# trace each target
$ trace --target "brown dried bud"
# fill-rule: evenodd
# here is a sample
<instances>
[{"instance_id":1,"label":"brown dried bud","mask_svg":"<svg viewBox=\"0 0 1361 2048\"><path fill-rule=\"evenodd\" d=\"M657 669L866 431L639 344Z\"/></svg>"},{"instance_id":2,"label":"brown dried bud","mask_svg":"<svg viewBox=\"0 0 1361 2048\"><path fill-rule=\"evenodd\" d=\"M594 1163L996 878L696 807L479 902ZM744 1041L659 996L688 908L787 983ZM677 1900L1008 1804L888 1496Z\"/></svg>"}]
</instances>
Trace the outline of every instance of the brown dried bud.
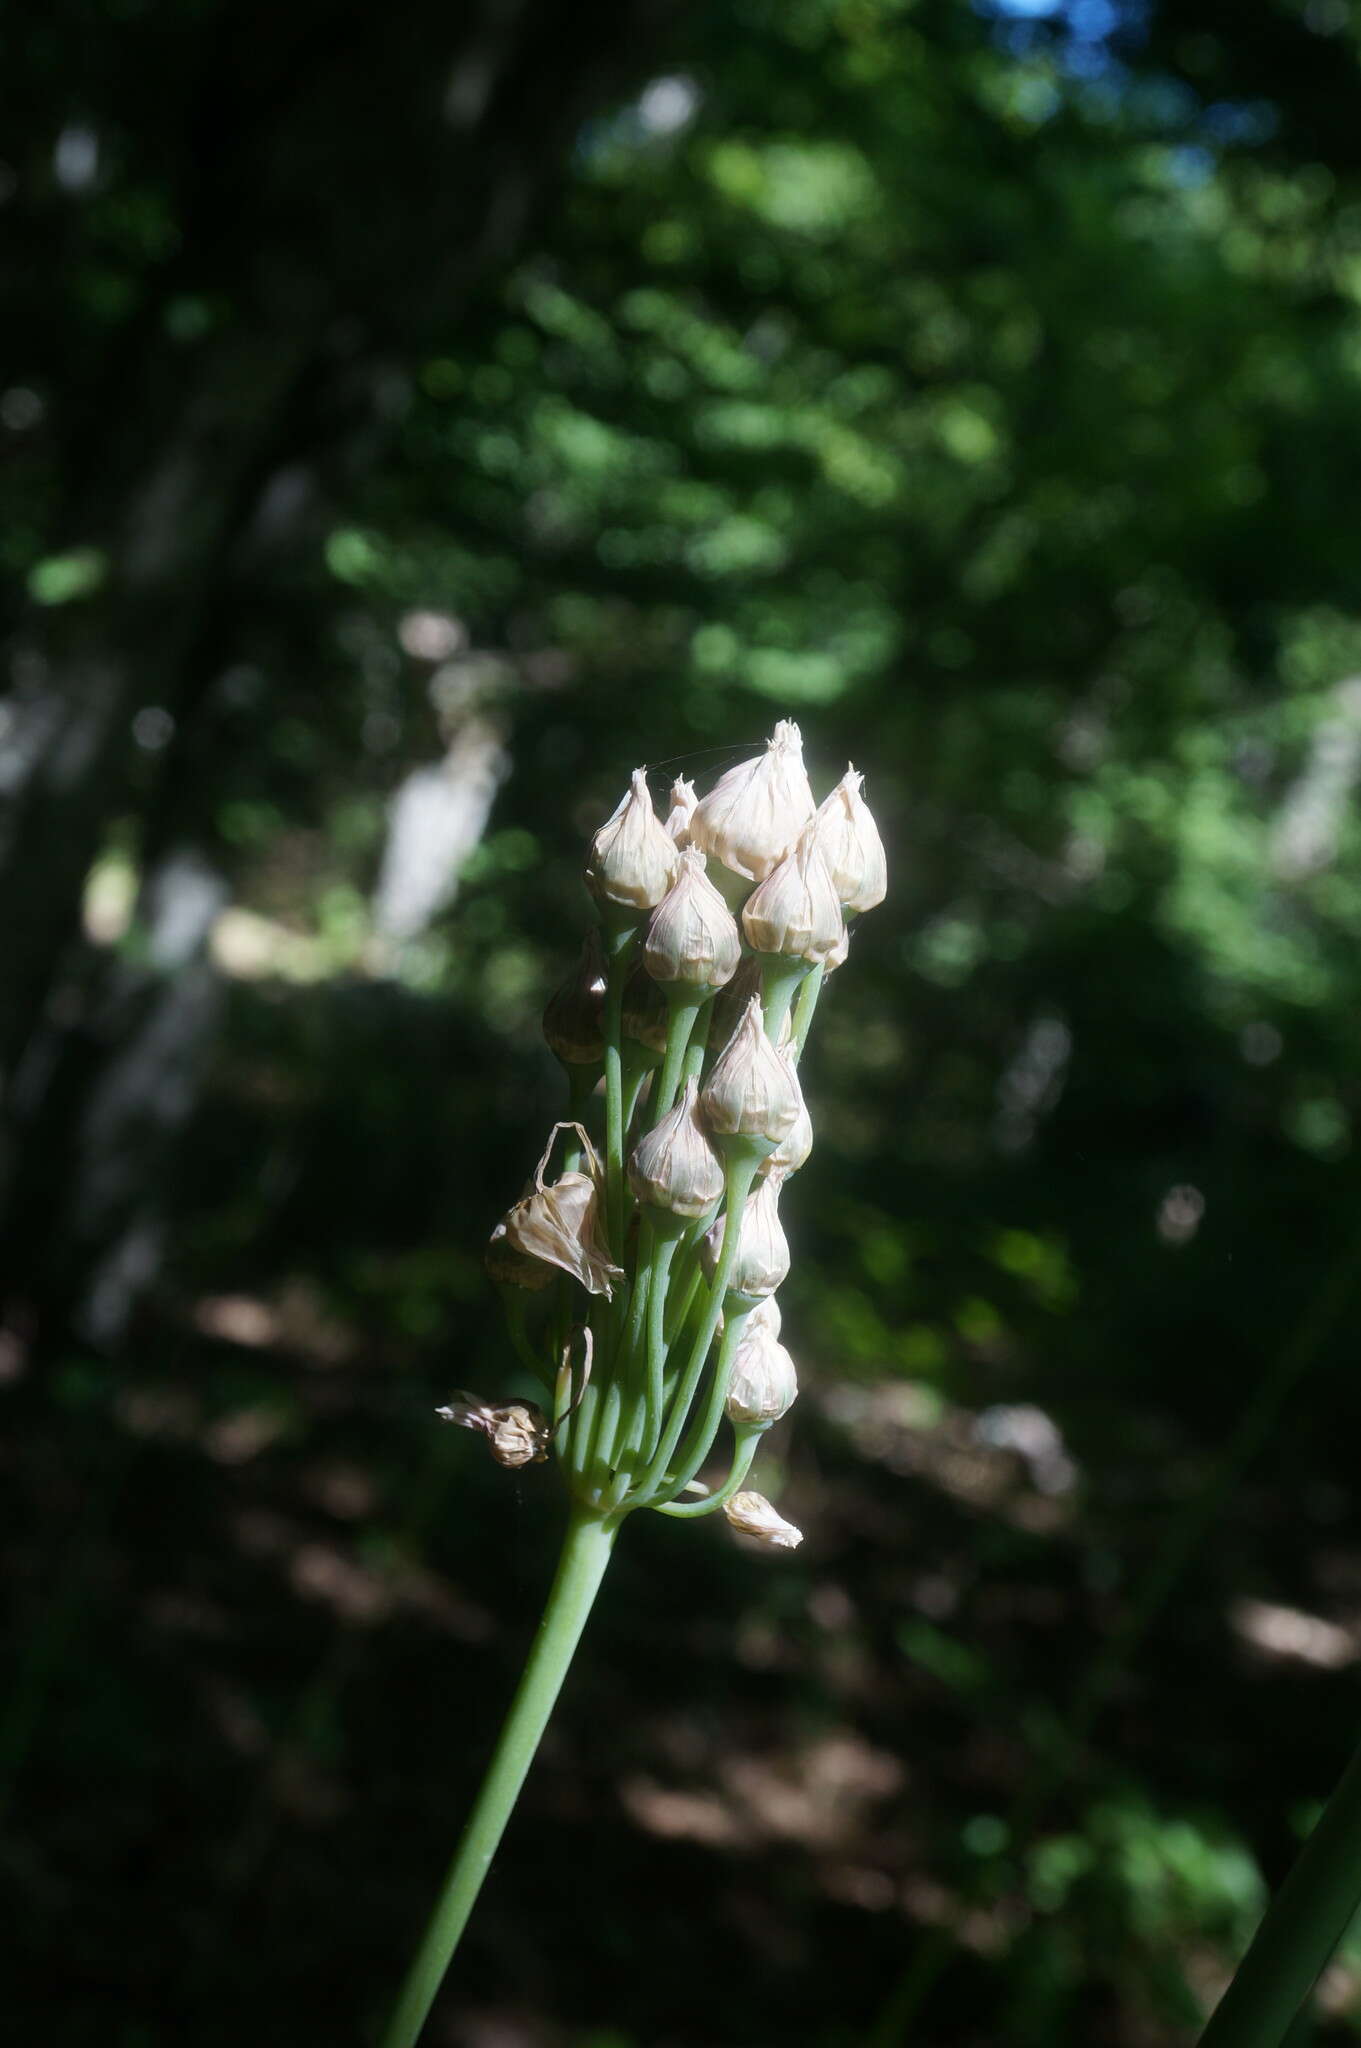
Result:
<instances>
[{"instance_id":1,"label":"brown dried bud","mask_svg":"<svg viewBox=\"0 0 1361 2048\"><path fill-rule=\"evenodd\" d=\"M780 721L767 745L766 752L727 771L708 795L696 807L690 826L691 842L744 878L760 882L790 850L815 808L803 763L800 729L791 721Z\"/></svg>"},{"instance_id":2,"label":"brown dried bud","mask_svg":"<svg viewBox=\"0 0 1361 2048\"><path fill-rule=\"evenodd\" d=\"M699 988L717 988L733 978L741 958L741 938L734 916L705 874L705 856L693 845L682 850L676 881L651 916L643 949L643 963L648 974L661 983L687 983Z\"/></svg>"},{"instance_id":3,"label":"brown dried bud","mask_svg":"<svg viewBox=\"0 0 1361 2048\"><path fill-rule=\"evenodd\" d=\"M777 1143L795 1126L802 1099L791 1064L780 1056L765 1034L761 1001L753 996L735 1032L714 1064L700 1098L701 1115L711 1134L760 1136Z\"/></svg>"},{"instance_id":4,"label":"brown dried bud","mask_svg":"<svg viewBox=\"0 0 1361 2048\"><path fill-rule=\"evenodd\" d=\"M552 1284L553 1270L540 1258L532 1257L516 1248L509 1239L504 1217L494 1228L484 1254L484 1269L497 1284L517 1286L532 1291L541 1291Z\"/></svg>"},{"instance_id":5,"label":"brown dried bud","mask_svg":"<svg viewBox=\"0 0 1361 2048\"><path fill-rule=\"evenodd\" d=\"M769 1179L759 1181L747 1200L740 1221L737 1246L727 1283L728 1290L751 1298L772 1294L783 1283L790 1269L790 1249L778 1216L778 1183ZM714 1221L700 1243L701 1266L711 1283L716 1276L723 1250L725 1234L729 1218L726 1212Z\"/></svg>"},{"instance_id":6,"label":"brown dried bud","mask_svg":"<svg viewBox=\"0 0 1361 2048\"><path fill-rule=\"evenodd\" d=\"M724 1513L730 1525L739 1533L755 1539L766 1546L778 1549L794 1549L803 1541L803 1534L796 1526L782 1518L766 1498L755 1491L742 1491L735 1494L724 1506Z\"/></svg>"},{"instance_id":7,"label":"brown dried bud","mask_svg":"<svg viewBox=\"0 0 1361 2048\"><path fill-rule=\"evenodd\" d=\"M638 911L654 907L668 891L676 873L678 849L654 813L644 769L639 768L632 775L630 792L594 837L585 873L586 885L600 902Z\"/></svg>"},{"instance_id":8,"label":"brown dried bud","mask_svg":"<svg viewBox=\"0 0 1361 2048\"><path fill-rule=\"evenodd\" d=\"M695 789L692 784L683 778L677 778L672 786L669 811L665 821L664 828L677 847L683 850L690 842L690 824L697 802Z\"/></svg>"},{"instance_id":9,"label":"brown dried bud","mask_svg":"<svg viewBox=\"0 0 1361 2048\"><path fill-rule=\"evenodd\" d=\"M545 1414L533 1403L517 1402L496 1406L468 1393L457 1393L449 1404L435 1411L441 1419L484 1435L496 1463L512 1468L546 1460L551 1439L551 1429Z\"/></svg>"},{"instance_id":10,"label":"brown dried bud","mask_svg":"<svg viewBox=\"0 0 1361 2048\"><path fill-rule=\"evenodd\" d=\"M864 777L849 765L844 778L818 809L814 825L815 839L826 860L839 899L846 910L858 913L882 903L887 891L886 855L874 820L860 793Z\"/></svg>"},{"instance_id":11,"label":"brown dried bud","mask_svg":"<svg viewBox=\"0 0 1361 2048\"><path fill-rule=\"evenodd\" d=\"M658 1055L665 1054L671 1019L669 1006L657 982L640 966L634 969L626 982L622 1001L621 1026L623 1035L640 1043Z\"/></svg>"},{"instance_id":12,"label":"brown dried bud","mask_svg":"<svg viewBox=\"0 0 1361 2048\"><path fill-rule=\"evenodd\" d=\"M536 1170L531 1191L507 1213L503 1223L505 1237L512 1248L570 1273L592 1294L612 1295L612 1281L623 1277L622 1269L613 1263L604 1236L600 1213L601 1165L588 1136L580 1124L556 1124ZM568 1171L547 1187L543 1176L559 1129L574 1129L581 1138L588 1171Z\"/></svg>"},{"instance_id":13,"label":"brown dried bud","mask_svg":"<svg viewBox=\"0 0 1361 2048\"><path fill-rule=\"evenodd\" d=\"M817 964L837 948L845 932L845 921L830 871L810 828L802 834L794 851L781 861L752 894L743 909L743 928L749 944L758 952L779 954Z\"/></svg>"},{"instance_id":14,"label":"brown dried bud","mask_svg":"<svg viewBox=\"0 0 1361 2048\"><path fill-rule=\"evenodd\" d=\"M675 1106L639 1141L627 1165L629 1183L638 1201L691 1219L704 1215L721 1197L725 1182L724 1169L697 1117L697 1083L690 1078Z\"/></svg>"},{"instance_id":15,"label":"brown dried bud","mask_svg":"<svg viewBox=\"0 0 1361 2048\"><path fill-rule=\"evenodd\" d=\"M542 1015L545 1041L560 1060L571 1065L591 1065L604 1058L603 1009L605 990L604 965L598 930L592 929L585 939L578 964L550 998Z\"/></svg>"},{"instance_id":16,"label":"brown dried bud","mask_svg":"<svg viewBox=\"0 0 1361 2048\"><path fill-rule=\"evenodd\" d=\"M782 1418L794 1403L798 1390L796 1370L791 1355L768 1328L749 1319L734 1350L726 1404L727 1415L735 1424L765 1428Z\"/></svg>"}]
</instances>

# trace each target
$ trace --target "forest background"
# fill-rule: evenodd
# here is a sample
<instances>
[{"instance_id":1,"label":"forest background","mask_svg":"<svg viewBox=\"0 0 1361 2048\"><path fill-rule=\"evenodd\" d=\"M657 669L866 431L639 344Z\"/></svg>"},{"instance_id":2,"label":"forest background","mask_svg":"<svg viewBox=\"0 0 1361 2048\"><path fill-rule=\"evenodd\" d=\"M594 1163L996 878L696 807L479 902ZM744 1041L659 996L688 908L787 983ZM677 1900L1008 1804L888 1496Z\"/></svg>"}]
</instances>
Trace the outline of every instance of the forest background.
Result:
<instances>
[{"instance_id":1,"label":"forest background","mask_svg":"<svg viewBox=\"0 0 1361 2048\"><path fill-rule=\"evenodd\" d=\"M1361 16L1343 0L480 0L454 11L422 0L59 0L8 14L0 85L4 667L0 768L4 1572L14 1594L0 1715L8 2023L61 2048L371 2040L465 1810L542 1596L560 1507L550 1469L505 1474L432 1414L454 1388L516 1389L479 1256L562 1099L537 1016L587 924L581 850L638 762L705 782L793 715L822 791L853 760L889 842L892 888L829 990L806 1074L819 1145L784 1206L797 1250L785 1325L805 1390L762 1470L808 1538L794 1558L751 1557L710 1524L634 1523L429 2037L452 2048L852 2048L1189 2043L1358 1734L1361 1113L1361 768ZM1361 1936L1344 1943L1298 2040L1361 2033Z\"/></svg>"}]
</instances>

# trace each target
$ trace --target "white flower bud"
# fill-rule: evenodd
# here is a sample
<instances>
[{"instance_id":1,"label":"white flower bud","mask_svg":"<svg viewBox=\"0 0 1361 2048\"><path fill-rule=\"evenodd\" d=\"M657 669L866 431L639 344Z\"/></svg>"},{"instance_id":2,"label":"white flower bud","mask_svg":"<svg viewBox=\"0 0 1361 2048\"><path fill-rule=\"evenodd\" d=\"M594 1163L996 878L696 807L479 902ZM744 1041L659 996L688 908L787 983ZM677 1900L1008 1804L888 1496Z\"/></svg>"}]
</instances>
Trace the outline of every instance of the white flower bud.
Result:
<instances>
[{"instance_id":1,"label":"white flower bud","mask_svg":"<svg viewBox=\"0 0 1361 2048\"><path fill-rule=\"evenodd\" d=\"M713 1066L700 1098L701 1115L711 1134L760 1136L777 1144L796 1124L802 1098L791 1065L779 1055L766 1036L760 999L753 996L735 1032Z\"/></svg>"},{"instance_id":2,"label":"white flower bud","mask_svg":"<svg viewBox=\"0 0 1361 2048\"><path fill-rule=\"evenodd\" d=\"M810 1156L813 1144L812 1121L799 1085L791 1051L781 1048L779 1055L788 1065L795 1087L799 1089L799 1112L794 1124L759 1168L761 1174L783 1180L799 1170Z\"/></svg>"},{"instance_id":3,"label":"white flower bud","mask_svg":"<svg viewBox=\"0 0 1361 2048\"><path fill-rule=\"evenodd\" d=\"M543 1029L546 1042L559 1059L570 1065L590 1065L603 1059L603 1004L605 992L604 966L598 930L593 928L584 942L578 965L549 999L543 1014Z\"/></svg>"},{"instance_id":4,"label":"white flower bud","mask_svg":"<svg viewBox=\"0 0 1361 2048\"><path fill-rule=\"evenodd\" d=\"M612 1296L612 1281L623 1277L622 1269L613 1263L605 1240L599 1210L600 1162L582 1126L561 1124L555 1126L535 1173L531 1191L509 1211L493 1237L493 1244L501 1233L512 1249L567 1271L591 1293ZM581 1139L588 1171L569 1171L546 1187L544 1175L558 1130L567 1128L577 1131Z\"/></svg>"},{"instance_id":5,"label":"white flower bud","mask_svg":"<svg viewBox=\"0 0 1361 2048\"><path fill-rule=\"evenodd\" d=\"M585 873L586 885L599 901L637 911L655 906L667 892L675 876L678 857L677 848L655 815L643 768L632 774L630 792L594 837Z\"/></svg>"},{"instance_id":6,"label":"white flower bud","mask_svg":"<svg viewBox=\"0 0 1361 2048\"><path fill-rule=\"evenodd\" d=\"M839 899L846 910L858 913L882 903L887 891L886 855L874 820L860 793L864 777L849 765L845 776L817 811L814 827L815 839L826 860Z\"/></svg>"},{"instance_id":7,"label":"white flower bud","mask_svg":"<svg viewBox=\"0 0 1361 2048\"><path fill-rule=\"evenodd\" d=\"M760 1299L748 1313L743 1332L744 1339L758 1330L765 1330L773 1339L781 1336L782 1316L776 1295L772 1294Z\"/></svg>"},{"instance_id":8,"label":"white flower bud","mask_svg":"<svg viewBox=\"0 0 1361 2048\"><path fill-rule=\"evenodd\" d=\"M790 721L780 721L764 753L727 771L709 794L698 803L690 823L691 841L737 874L760 882L792 847L815 808L804 767L799 727Z\"/></svg>"},{"instance_id":9,"label":"white flower bud","mask_svg":"<svg viewBox=\"0 0 1361 2048\"><path fill-rule=\"evenodd\" d=\"M683 850L690 842L690 825L697 801L694 785L683 778L677 778L671 787L670 806L665 822L664 828L678 848Z\"/></svg>"},{"instance_id":10,"label":"white flower bud","mask_svg":"<svg viewBox=\"0 0 1361 2048\"><path fill-rule=\"evenodd\" d=\"M798 1391L796 1368L788 1351L766 1327L749 1320L734 1351L726 1403L727 1416L736 1424L763 1428L779 1420L792 1407Z\"/></svg>"},{"instance_id":11,"label":"white flower bud","mask_svg":"<svg viewBox=\"0 0 1361 2048\"><path fill-rule=\"evenodd\" d=\"M838 948L845 932L845 921L830 871L809 827L793 850L751 894L743 911L743 927L749 943L758 952L779 954L817 964Z\"/></svg>"},{"instance_id":12,"label":"white flower bud","mask_svg":"<svg viewBox=\"0 0 1361 2048\"><path fill-rule=\"evenodd\" d=\"M667 983L685 982L700 988L717 988L733 978L741 958L741 938L735 918L705 874L705 856L693 845L681 851L678 878L652 914L643 948L643 965L656 981Z\"/></svg>"},{"instance_id":13,"label":"white flower bud","mask_svg":"<svg viewBox=\"0 0 1361 2048\"><path fill-rule=\"evenodd\" d=\"M435 1411L440 1419L485 1435L494 1460L505 1467L514 1468L546 1460L552 1433L546 1416L535 1404L524 1401L492 1406L473 1394L457 1393L449 1404Z\"/></svg>"},{"instance_id":14,"label":"white flower bud","mask_svg":"<svg viewBox=\"0 0 1361 2048\"><path fill-rule=\"evenodd\" d=\"M725 1180L724 1169L697 1118L698 1084L690 1078L675 1106L639 1141L628 1163L628 1181L639 1202L667 1210L682 1217L697 1218L705 1214L722 1196Z\"/></svg>"},{"instance_id":15,"label":"white flower bud","mask_svg":"<svg viewBox=\"0 0 1361 2048\"><path fill-rule=\"evenodd\" d=\"M781 1549L795 1549L803 1541L803 1534L796 1526L782 1518L766 1498L755 1491L742 1491L735 1494L724 1506L725 1516L734 1530L772 1548Z\"/></svg>"},{"instance_id":16,"label":"white flower bud","mask_svg":"<svg viewBox=\"0 0 1361 2048\"><path fill-rule=\"evenodd\" d=\"M736 1250L727 1282L728 1290L753 1298L771 1294L783 1283L790 1269L790 1249L778 1216L778 1183L770 1179L759 1181L747 1200L741 1218ZM723 1250L728 1217L726 1212L717 1218L700 1243L700 1259L704 1272L711 1282L716 1276Z\"/></svg>"}]
</instances>

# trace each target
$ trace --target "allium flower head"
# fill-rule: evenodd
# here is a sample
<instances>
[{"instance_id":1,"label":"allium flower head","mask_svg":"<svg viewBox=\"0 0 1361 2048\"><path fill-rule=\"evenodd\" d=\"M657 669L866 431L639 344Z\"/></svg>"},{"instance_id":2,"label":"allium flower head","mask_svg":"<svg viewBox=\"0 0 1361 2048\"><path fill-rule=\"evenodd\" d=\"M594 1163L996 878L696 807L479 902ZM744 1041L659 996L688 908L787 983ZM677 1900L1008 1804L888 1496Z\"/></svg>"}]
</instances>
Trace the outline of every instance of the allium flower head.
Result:
<instances>
[{"instance_id":1,"label":"allium flower head","mask_svg":"<svg viewBox=\"0 0 1361 2048\"><path fill-rule=\"evenodd\" d=\"M638 1201L690 1219L702 1216L720 1199L724 1188L724 1169L697 1116L698 1088L691 1078L671 1111L640 1139L628 1163L628 1180Z\"/></svg>"},{"instance_id":2,"label":"allium flower head","mask_svg":"<svg viewBox=\"0 0 1361 2048\"><path fill-rule=\"evenodd\" d=\"M862 912L882 903L887 889L887 866L883 844L872 816L860 793L864 777L849 765L844 777L816 812L814 837L827 863L838 898L848 912Z\"/></svg>"},{"instance_id":3,"label":"allium flower head","mask_svg":"<svg viewBox=\"0 0 1361 2048\"><path fill-rule=\"evenodd\" d=\"M655 815L644 768L633 771L630 791L593 839L585 874L588 888L599 901L625 909L639 910L653 908L665 895L675 877L678 856L677 847Z\"/></svg>"},{"instance_id":4,"label":"allium flower head","mask_svg":"<svg viewBox=\"0 0 1361 2048\"><path fill-rule=\"evenodd\" d=\"M803 1100L791 1065L774 1049L766 1035L760 999L753 995L737 1027L712 1069L700 1097L702 1119L712 1134L760 1136L777 1143L795 1126Z\"/></svg>"},{"instance_id":5,"label":"allium flower head","mask_svg":"<svg viewBox=\"0 0 1361 2048\"><path fill-rule=\"evenodd\" d=\"M690 823L691 842L746 879L760 882L792 847L815 808L802 757L802 743L798 726L791 721L779 721L764 753L727 771L708 795L699 801Z\"/></svg>"},{"instance_id":6,"label":"allium flower head","mask_svg":"<svg viewBox=\"0 0 1361 2048\"><path fill-rule=\"evenodd\" d=\"M687 982L698 988L717 988L731 980L741 959L741 939L735 917L705 874L705 856L691 845L680 853L679 871L674 884L651 915L643 951L643 963L648 973L661 983Z\"/></svg>"}]
</instances>

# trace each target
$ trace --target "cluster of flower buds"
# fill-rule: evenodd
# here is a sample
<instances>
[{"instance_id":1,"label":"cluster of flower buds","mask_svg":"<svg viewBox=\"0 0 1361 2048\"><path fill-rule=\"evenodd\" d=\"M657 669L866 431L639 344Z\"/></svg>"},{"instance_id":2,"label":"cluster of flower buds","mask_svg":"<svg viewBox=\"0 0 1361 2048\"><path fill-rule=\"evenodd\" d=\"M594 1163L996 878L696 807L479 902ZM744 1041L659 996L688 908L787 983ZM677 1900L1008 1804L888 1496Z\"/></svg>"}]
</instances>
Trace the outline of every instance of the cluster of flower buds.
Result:
<instances>
[{"instance_id":1,"label":"cluster of flower buds","mask_svg":"<svg viewBox=\"0 0 1361 2048\"><path fill-rule=\"evenodd\" d=\"M577 1122L557 1126L526 1191L493 1232L487 1263L505 1294L521 1357L554 1393L553 1422L525 1402L494 1407L463 1395L443 1414L484 1434L502 1463L532 1463L555 1444L579 1504L605 1517L648 1504L682 1516L722 1509L734 1530L775 1548L793 1548L801 1535L743 1481L762 1434L789 1412L799 1388L775 1297L791 1266L778 1206L785 1181L809 1159L814 1133L797 1068L823 978L846 958L848 920L882 901L886 889L885 851L852 767L819 807L808 782L797 725L781 720L763 753L728 770L702 798L684 778L674 783L664 818L656 813L644 769L592 841L584 879L600 913L577 966L544 1011L545 1038L571 1077L574 1103L598 1133ZM696 1475L725 1416L735 1438L728 1481L703 1488ZM573 1329L584 1330L596 1367L590 1384L570 1366ZM548 1178L558 1134L566 1133L563 1171Z\"/></svg>"}]
</instances>

